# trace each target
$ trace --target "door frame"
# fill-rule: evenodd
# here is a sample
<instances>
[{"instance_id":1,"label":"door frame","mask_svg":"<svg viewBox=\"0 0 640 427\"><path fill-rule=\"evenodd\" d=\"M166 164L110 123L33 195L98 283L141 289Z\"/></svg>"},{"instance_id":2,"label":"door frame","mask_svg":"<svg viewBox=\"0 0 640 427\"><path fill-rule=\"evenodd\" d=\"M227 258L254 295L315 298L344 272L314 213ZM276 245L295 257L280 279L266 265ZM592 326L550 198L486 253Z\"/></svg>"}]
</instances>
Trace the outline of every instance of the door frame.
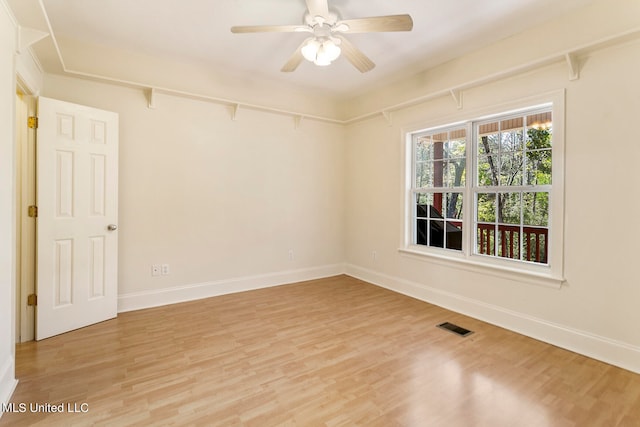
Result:
<instances>
[{"instance_id":1,"label":"door frame","mask_svg":"<svg viewBox=\"0 0 640 427\"><path fill-rule=\"evenodd\" d=\"M36 204L36 159L35 155L36 133L35 129L29 129L27 122L28 116L37 116L37 99L18 76L16 87L16 129L15 138L16 182L16 267L16 320L15 339L17 343L35 340L35 307L27 305L28 296L35 293L36 254L36 219L28 216L28 206Z\"/></svg>"}]
</instances>

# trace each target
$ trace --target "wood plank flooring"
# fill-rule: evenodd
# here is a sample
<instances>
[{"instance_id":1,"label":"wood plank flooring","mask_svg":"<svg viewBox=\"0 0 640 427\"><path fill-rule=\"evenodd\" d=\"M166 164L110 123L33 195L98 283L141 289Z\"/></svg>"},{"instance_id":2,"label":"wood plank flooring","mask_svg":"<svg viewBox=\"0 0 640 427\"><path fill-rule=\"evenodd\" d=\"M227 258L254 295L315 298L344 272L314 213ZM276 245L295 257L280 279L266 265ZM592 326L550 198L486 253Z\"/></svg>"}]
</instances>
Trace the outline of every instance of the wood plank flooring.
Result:
<instances>
[{"instance_id":1,"label":"wood plank flooring","mask_svg":"<svg viewBox=\"0 0 640 427\"><path fill-rule=\"evenodd\" d=\"M38 342L17 345L17 376L20 381L12 400L17 411L23 403L26 413L6 412L0 420L0 426L379 426L510 426L640 426L640 375L620 369L345 276L330 278L122 314L116 319ZM435 326L448 320L475 332L464 339ZM65 405L63 413L30 412L29 404Z\"/></svg>"}]
</instances>

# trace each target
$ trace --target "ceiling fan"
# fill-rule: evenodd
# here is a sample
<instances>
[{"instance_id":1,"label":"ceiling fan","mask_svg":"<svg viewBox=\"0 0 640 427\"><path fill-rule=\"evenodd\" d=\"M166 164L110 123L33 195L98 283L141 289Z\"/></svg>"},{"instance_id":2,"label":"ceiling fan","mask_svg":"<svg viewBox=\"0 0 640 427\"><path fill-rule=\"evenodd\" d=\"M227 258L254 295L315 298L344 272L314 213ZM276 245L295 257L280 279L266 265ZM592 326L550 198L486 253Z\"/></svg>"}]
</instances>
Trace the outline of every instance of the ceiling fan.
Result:
<instances>
[{"instance_id":1,"label":"ceiling fan","mask_svg":"<svg viewBox=\"0 0 640 427\"><path fill-rule=\"evenodd\" d=\"M296 50L282 68L282 72L292 72L299 66L304 58L321 66L328 65L342 54L362 73L369 71L375 67L374 63L359 49L341 34L375 32L412 31L413 23L411 16L407 14L381 16L343 20L339 19L338 14L329 10L328 0L306 0L307 12L304 17L304 24L298 25L273 25L235 26L231 27L231 33L280 32L306 32L312 34Z\"/></svg>"}]
</instances>

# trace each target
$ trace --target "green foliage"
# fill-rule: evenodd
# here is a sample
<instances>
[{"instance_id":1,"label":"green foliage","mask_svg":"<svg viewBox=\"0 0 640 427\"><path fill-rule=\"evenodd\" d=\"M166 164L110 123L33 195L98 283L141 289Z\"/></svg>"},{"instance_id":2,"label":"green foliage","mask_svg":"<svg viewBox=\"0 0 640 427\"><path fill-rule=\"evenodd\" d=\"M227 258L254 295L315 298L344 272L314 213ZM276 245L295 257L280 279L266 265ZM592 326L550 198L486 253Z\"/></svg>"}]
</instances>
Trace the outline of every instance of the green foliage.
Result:
<instances>
[{"instance_id":1,"label":"green foliage","mask_svg":"<svg viewBox=\"0 0 640 427\"><path fill-rule=\"evenodd\" d=\"M495 206L496 194L494 193L479 193L478 198L477 213L479 222L495 222L496 218L496 210Z\"/></svg>"},{"instance_id":2,"label":"green foliage","mask_svg":"<svg viewBox=\"0 0 640 427\"><path fill-rule=\"evenodd\" d=\"M528 137L527 144L527 182L532 185L540 185L551 184L551 172L552 168L551 149L551 138L552 134L551 129L541 128L530 128L527 132Z\"/></svg>"}]
</instances>

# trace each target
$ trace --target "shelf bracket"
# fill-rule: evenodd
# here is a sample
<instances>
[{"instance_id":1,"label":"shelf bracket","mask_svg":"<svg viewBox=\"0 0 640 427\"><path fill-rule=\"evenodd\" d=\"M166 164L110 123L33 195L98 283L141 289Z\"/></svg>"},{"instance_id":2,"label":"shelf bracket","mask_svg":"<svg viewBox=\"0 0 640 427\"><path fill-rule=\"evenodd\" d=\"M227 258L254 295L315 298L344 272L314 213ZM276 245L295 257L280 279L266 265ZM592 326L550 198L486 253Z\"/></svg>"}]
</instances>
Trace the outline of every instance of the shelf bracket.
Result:
<instances>
[{"instance_id":1,"label":"shelf bracket","mask_svg":"<svg viewBox=\"0 0 640 427\"><path fill-rule=\"evenodd\" d=\"M295 116L294 117L294 126L295 130L298 130L302 121L304 118L305 117L301 115L297 115Z\"/></svg>"},{"instance_id":2,"label":"shelf bracket","mask_svg":"<svg viewBox=\"0 0 640 427\"><path fill-rule=\"evenodd\" d=\"M388 111L382 111L381 113L387 122L389 126L392 126L392 113Z\"/></svg>"},{"instance_id":3,"label":"shelf bracket","mask_svg":"<svg viewBox=\"0 0 640 427\"><path fill-rule=\"evenodd\" d=\"M462 91L459 89L451 89L450 92L457 109L461 109L463 108L462 95Z\"/></svg>"},{"instance_id":4,"label":"shelf bracket","mask_svg":"<svg viewBox=\"0 0 640 427\"><path fill-rule=\"evenodd\" d=\"M155 103L156 93L156 89L152 88L149 88L147 92L148 109L155 109L156 107Z\"/></svg>"},{"instance_id":5,"label":"shelf bracket","mask_svg":"<svg viewBox=\"0 0 640 427\"><path fill-rule=\"evenodd\" d=\"M240 107L240 104L233 104L231 107L231 119L234 121L236 121L238 112Z\"/></svg>"},{"instance_id":6,"label":"shelf bracket","mask_svg":"<svg viewBox=\"0 0 640 427\"><path fill-rule=\"evenodd\" d=\"M580 67L579 61L576 55L572 53L566 53L565 56L567 63L569 67L569 80L573 81L579 79Z\"/></svg>"}]
</instances>

